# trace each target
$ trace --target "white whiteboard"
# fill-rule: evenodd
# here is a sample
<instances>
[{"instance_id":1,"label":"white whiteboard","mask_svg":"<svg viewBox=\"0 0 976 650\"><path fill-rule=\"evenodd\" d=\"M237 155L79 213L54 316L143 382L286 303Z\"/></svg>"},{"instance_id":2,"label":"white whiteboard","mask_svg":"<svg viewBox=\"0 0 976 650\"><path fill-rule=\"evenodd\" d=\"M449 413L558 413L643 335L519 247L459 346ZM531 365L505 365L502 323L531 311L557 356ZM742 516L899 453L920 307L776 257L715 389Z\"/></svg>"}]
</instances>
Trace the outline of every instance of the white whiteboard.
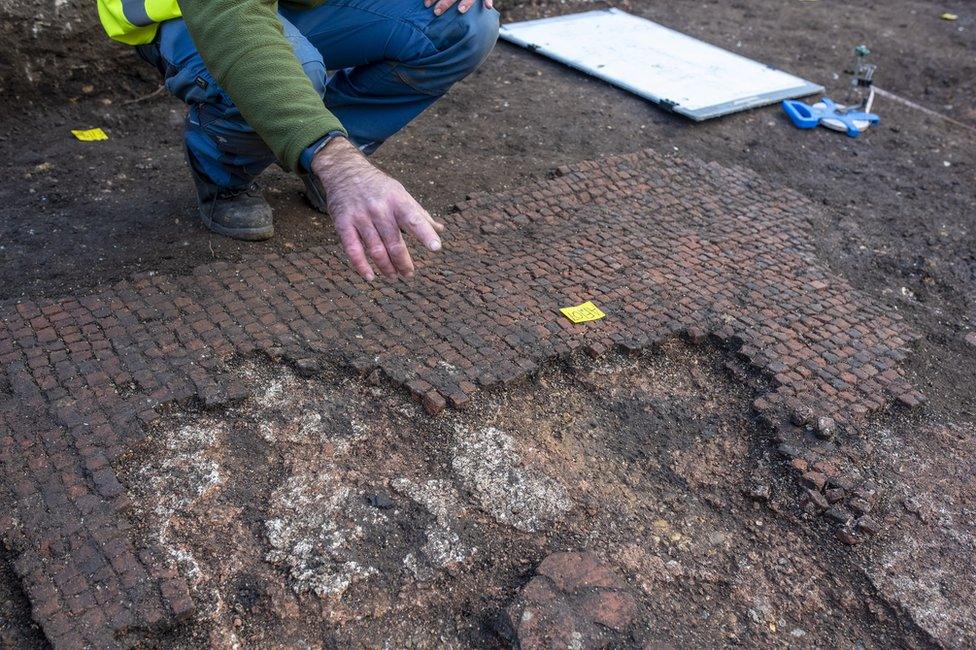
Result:
<instances>
[{"instance_id":1,"label":"white whiteboard","mask_svg":"<svg viewBox=\"0 0 976 650\"><path fill-rule=\"evenodd\" d=\"M779 101L824 91L821 86L693 38L645 19L611 8L551 18L508 24L501 28L500 37L588 73L697 121Z\"/></svg>"}]
</instances>

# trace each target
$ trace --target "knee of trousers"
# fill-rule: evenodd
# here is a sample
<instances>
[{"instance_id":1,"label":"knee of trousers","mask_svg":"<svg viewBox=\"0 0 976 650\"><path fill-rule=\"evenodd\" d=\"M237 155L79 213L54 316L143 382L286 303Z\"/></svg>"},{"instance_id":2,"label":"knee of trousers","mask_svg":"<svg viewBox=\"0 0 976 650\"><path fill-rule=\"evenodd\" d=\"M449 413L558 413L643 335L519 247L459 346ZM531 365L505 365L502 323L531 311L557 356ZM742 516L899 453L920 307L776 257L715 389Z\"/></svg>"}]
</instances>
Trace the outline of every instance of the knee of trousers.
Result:
<instances>
[{"instance_id":1,"label":"knee of trousers","mask_svg":"<svg viewBox=\"0 0 976 650\"><path fill-rule=\"evenodd\" d=\"M436 20L428 35L438 51L413 61L404 62L399 71L415 89L430 95L442 95L454 84L472 73L488 56L497 40L499 27L499 15L496 10L483 8L480 0L476 0L476 5L464 14L453 10Z\"/></svg>"},{"instance_id":2,"label":"knee of trousers","mask_svg":"<svg viewBox=\"0 0 976 650\"><path fill-rule=\"evenodd\" d=\"M451 33L458 35L449 48L452 52L454 68L459 80L467 76L480 66L491 52L498 38L499 26L499 13L493 9L487 9L480 5L482 0L476 0L476 5L464 14L457 13L458 28Z\"/></svg>"},{"instance_id":3,"label":"knee of trousers","mask_svg":"<svg viewBox=\"0 0 976 650\"><path fill-rule=\"evenodd\" d=\"M327 70L321 58L316 61L303 62L302 66L305 73L314 88L321 98L325 97L327 82Z\"/></svg>"}]
</instances>

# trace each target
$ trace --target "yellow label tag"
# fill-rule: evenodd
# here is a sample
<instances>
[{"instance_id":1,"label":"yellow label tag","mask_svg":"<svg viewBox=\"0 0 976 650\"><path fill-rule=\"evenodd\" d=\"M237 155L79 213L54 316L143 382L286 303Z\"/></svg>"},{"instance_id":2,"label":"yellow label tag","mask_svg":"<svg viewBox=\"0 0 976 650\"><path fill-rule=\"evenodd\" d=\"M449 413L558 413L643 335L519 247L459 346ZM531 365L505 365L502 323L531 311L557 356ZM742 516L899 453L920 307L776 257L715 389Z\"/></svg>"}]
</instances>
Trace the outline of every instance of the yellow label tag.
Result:
<instances>
[{"instance_id":1,"label":"yellow label tag","mask_svg":"<svg viewBox=\"0 0 976 650\"><path fill-rule=\"evenodd\" d=\"M100 128L93 128L95 129L81 130L71 130L71 133L80 141L88 142L93 141L101 141L109 139L108 135Z\"/></svg>"},{"instance_id":2,"label":"yellow label tag","mask_svg":"<svg viewBox=\"0 0 976 650\"><path fill-rule=\"evenodd\" d=\"M581 323L601 319L607 315L590 301L588 301L577 306L560 308L561 312L574 323Z\"/></svg>"},{"instance_id":3,"label":"yellow label tag","mask_svg":"<svg viewBox=\"0 0 976 650\"><path fill-rule=\"evenodd\" d=\"M942 14L940 16L943 20L950 21L954 21L958 19L958 15L951 13L947 12Z\"/></svg>"}]
</instances>

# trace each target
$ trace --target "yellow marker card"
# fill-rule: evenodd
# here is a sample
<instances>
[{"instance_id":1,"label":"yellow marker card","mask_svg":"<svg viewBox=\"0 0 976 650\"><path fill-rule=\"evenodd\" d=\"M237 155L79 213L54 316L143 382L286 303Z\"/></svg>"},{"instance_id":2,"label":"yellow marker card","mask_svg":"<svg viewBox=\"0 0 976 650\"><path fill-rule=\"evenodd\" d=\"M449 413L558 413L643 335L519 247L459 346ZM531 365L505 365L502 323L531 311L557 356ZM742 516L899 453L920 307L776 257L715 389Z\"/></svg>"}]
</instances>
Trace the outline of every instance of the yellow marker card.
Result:
<instances>
[{"instance_id":1,"label":"yellow marker card","mask_svg":"<svg viewBox=\"0 0 976 650\"><path fill-rule=\"evenodd\" d=\"M958 15L951 13L948 12L941 14L940 18L947 21L954 21L958 19Z\"/></svg>"},{"instance_id":2,"label":"yellow marker card","mask_svg":"<svg viewBox=\"0 0 976 650\"><path fill-rule=\"evenodd\" d=\"M71 130L71 133L80 141L86 142L95 141L101 141L109 139L108 135L100 128L93 128L95 129L81 130Z\"/></svg>"},{"instance_id":3,"label":"yellow marker card","mask_svg":"<svg viewBox=\"0 0 976 650\"><path fill-rule=\"evenodd\" d=\"M574 323L581 323L601 319L607 315L590 301L588 301L577 306L560 308L561 312Z\"/></svg>"}]
</instances>

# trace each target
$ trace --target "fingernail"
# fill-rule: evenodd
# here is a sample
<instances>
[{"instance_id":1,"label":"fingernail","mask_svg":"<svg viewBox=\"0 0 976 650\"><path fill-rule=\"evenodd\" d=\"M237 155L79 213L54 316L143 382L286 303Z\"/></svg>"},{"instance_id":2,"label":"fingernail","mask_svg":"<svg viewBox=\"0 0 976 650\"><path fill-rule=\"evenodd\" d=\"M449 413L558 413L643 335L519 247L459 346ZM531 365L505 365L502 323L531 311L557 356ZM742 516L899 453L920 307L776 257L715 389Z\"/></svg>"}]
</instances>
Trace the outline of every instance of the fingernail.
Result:
<instances>
[{"instance_id":1,"label":"fingernail","mask_svg":"<svg viewBox=\"0 0 976 650\"><path fill-rule=\"evenodd\" d=\"M373 282L375 278L375 276L371 273L366 276L367 283L368 282Z\"/></svg>"},{"instance_id":2,"label":"fingernail","mask_svg":"<svg viewBox=\"0 0 976 650\"><path fill-rule=\"evenodd\" d=\"M463 7L459 7L459 12L463 14L464 13L467 11L467 7L465 6L461 6Z\"/></svg>"},{"instance_id":3,"label":"fingernail","mask_svg":"<svg viewBox=\"0 0 976 650\"><path fill-rule=\"evenodd\" d=\"M438 16L442 14L442 10L440 8L436 8L434 12Z\"/></svg>"},{"instance_id":4,"label":"fingernail","mask_svg":"<svg viewBox=\"0 0 976 650\"><path fill-rule=\"evenodd\" d=\"M441 242L438 240L434 240L428 243L428 249L435 252L440 250L442 246Z\"/></svg>"}]
</instances>

